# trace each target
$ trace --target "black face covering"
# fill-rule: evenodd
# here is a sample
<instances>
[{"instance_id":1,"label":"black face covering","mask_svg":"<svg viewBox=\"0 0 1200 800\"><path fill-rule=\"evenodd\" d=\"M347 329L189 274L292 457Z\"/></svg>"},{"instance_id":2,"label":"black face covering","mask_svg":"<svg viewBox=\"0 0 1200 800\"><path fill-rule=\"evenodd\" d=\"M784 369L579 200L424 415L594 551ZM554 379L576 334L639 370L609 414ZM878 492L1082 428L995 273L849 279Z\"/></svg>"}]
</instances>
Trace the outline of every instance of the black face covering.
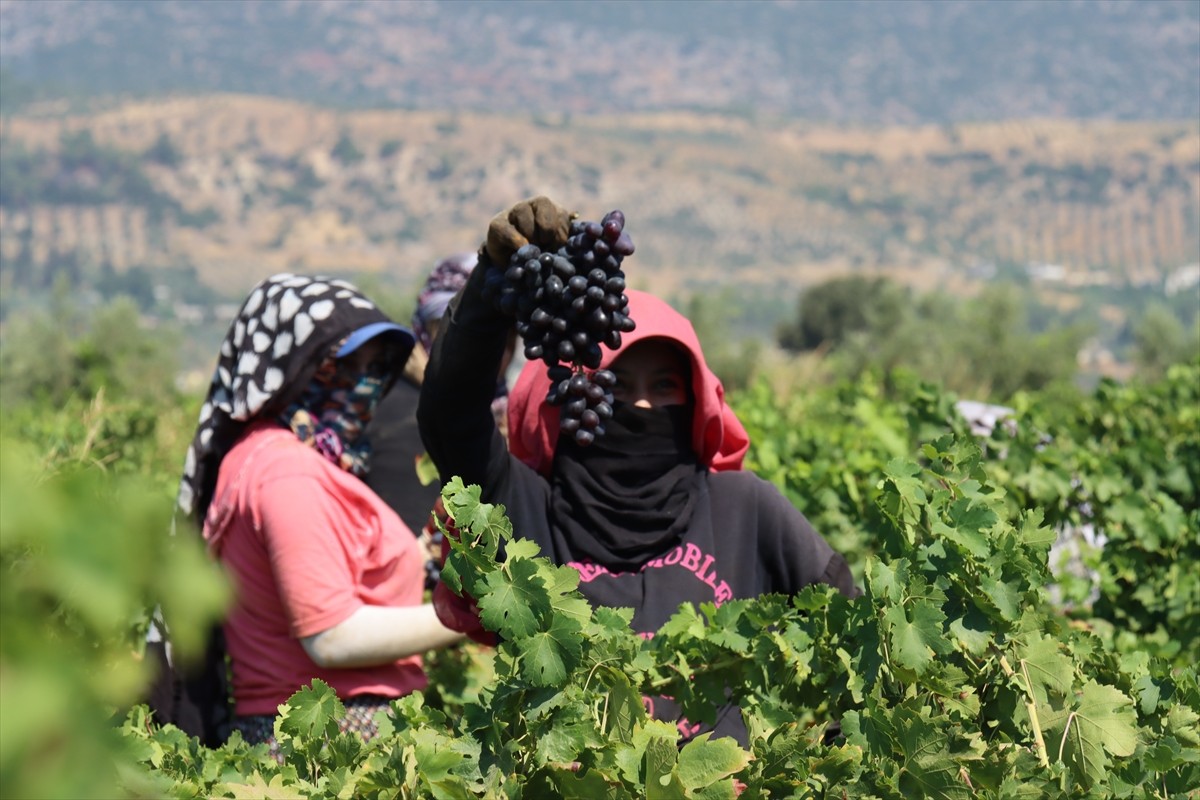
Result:
<instances>
[{"instance_id":1,"label":"black face covering","mask_svg":"<svg viewBox=\"0 0 1200 800\"><path fill-rule=\"evenodd\" d=\"M684 405L645 410L625 403L615 403L613 417L606 423L606 433L584 448L577 445L570 435L558 439L551 481L552 526L569 542L573 552L615 571L632 571L676 545L691 520L703 467L699 465L691 444L691 408Z\"/></svg>"}]
</instances>

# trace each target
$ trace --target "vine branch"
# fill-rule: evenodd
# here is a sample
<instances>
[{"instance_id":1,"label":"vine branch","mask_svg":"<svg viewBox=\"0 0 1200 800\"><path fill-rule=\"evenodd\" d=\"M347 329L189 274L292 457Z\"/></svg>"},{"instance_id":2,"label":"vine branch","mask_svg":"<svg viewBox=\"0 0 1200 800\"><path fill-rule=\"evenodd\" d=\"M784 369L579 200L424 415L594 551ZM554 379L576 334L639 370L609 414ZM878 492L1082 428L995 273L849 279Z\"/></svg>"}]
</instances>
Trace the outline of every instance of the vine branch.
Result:
<instances>
[{"instance_id":1,"label":"vine branch","mask_svg":"<svg viewBox=\"0 0 1200 800\"><path fill-rule=\"evenodd\" d=\"M1032 693L1032 684L1029 678L1024 661L1021 662L1023 676L1025 680L1024 688L1026 695L1025 704L1031 720L1039 763L1044 767L1049 768L1049 762L1046 748L1037 712L1035 699ZM998 660L1007 677L1012 678L1016 675L1008 662L1006 656L1002 654Z\"/></svg>"}]
</instances>

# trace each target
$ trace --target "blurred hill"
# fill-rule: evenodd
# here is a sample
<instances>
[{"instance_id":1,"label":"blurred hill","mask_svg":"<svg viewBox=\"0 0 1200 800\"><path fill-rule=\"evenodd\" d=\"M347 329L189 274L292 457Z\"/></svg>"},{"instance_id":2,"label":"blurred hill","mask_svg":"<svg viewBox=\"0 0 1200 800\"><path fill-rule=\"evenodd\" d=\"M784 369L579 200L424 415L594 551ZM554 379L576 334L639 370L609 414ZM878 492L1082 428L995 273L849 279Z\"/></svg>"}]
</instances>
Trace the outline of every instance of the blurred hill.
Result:
<instances>
[{"instance_id":1,"label":"blurred hill","mask_svg":"<svg viewBox=\"0 0 1200 800\"><path fill-rule=\"evenodd\" d=\"M596 219L612 207L624 210L639 250L630 264L631 280L658 291L693 290L730 284L790 298L803 286L845 272L883 273L920 288L948 288L1009 273L1063 287L1159 286L1200 253L1200 123L1049 121L863 128L683 113L584 117L545 114L535 119L465 112L338 111L276 99L218 95L129 103L89 114L50 104L0 119L0 288L46 287L60 271L87 280L137 269L193 268L200 281L227 296L240 295L261 277L281 269L379 274L414 282L443 254L476 247L490 216L518 198L544 192Z\"/></svg>"},{"instance_id":2,"label":"blurred hill","mask_svg":"<svg viewBox=\"0 0 1200 800\"><path fill-rule=\"evenodd\" d=\"M390 106L415 109L588 114L677 110L748 114L778 114L835 123L912 124L1035 118L1192 120L1200 116L1200 4L1192 0L806 0L594 2L286 0L255 2L191 2L187 0L0 0L0 67L6 71L5 104L38 97L187 92L252 93L348 107Z\"/></svg>"}]
</instances>

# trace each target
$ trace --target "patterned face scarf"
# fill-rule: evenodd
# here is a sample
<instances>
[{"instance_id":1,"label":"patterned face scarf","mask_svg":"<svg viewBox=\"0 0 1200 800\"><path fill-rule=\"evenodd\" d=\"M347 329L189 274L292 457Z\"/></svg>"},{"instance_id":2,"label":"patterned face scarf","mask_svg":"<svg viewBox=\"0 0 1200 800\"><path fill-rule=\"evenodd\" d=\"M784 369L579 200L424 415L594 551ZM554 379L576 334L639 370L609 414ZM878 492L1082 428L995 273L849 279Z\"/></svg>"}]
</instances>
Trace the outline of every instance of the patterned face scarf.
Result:
<instances>
[{"instance_id":1,"label":"patterned face scarf","mask_svg":"<svg viewBox=\"0 0 1200 800\"><path fill-rule=\"evenodd\" d=\"M261 419L276 419L294 405L299 405L319 368L336 353L339 344L355 331L374 323L391 323L390 319L348 281L279 273L261 282L250 292L221 345L211 384L199 415L196 431L186 456L177 499L177 509L196 523L202 522L212 498L221 462L251 422ZM389 352L395 360L391 371L397 375L415 342L407 332L393 331L397 345ZM320 403L306 407L311 414L324 408ZM342 430L352 430L354 426L346 423Z\"/></svg>"},{"instance_id":2,"label":"patterned face scarf","mask_svg":"<svg viewBox=\"0 0 1200 800\"><path fill-rule=\"evenodd\" d=\"M302 396L281 415L280 421L291 429L301 441L313 447L332 463L360 477L367 473L371 444L362 435L373 415L375 409L391 384L394 373L373 374L369 372L357 375L339 372L337 360L328 357L318 369Z\"/></svg>"}]
</instances>

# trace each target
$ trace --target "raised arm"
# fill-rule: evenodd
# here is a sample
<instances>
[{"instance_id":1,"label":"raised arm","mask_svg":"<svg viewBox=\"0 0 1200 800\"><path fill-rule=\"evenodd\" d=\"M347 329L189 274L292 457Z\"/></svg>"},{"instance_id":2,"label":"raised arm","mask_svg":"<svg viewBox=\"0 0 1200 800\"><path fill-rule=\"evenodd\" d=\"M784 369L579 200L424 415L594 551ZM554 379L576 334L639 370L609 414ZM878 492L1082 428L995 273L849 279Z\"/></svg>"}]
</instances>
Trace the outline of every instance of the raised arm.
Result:
<instances>
[{"instance_id":1,"label":"raised arm","mask_svg":"<svg viewBox=\"0 0 1200 800\"><path fill-rule=\"evenodd\" d=\"M443 481L458 475L465 483L486 486L490 468L502 469L507 460L507 448L489 410L511 320L483 296L483 286L493 264L506 269L512 253L530 241L546 249L555 249L567 240L570 218L569 212L543 196L518 203L492 219L484 246L480 250L479 263L459 295L452 300L425 372L417 416L422 439Z\"/></svg>"}]
</instances>

